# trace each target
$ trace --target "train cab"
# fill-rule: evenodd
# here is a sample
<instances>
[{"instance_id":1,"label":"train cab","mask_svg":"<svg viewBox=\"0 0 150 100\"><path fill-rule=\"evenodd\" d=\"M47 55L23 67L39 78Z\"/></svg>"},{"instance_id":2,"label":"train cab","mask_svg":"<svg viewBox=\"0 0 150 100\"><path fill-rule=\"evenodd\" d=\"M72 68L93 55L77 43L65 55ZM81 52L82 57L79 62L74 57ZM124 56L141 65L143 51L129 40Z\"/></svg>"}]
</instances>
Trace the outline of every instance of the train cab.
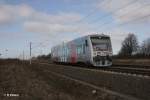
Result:
<instances>
[{"instance_id":1,"label":"train cab","mask_svg":"<svg viewBox=\"0 0 150 100\"><path fill-rule=\"evenodd\" d=\"M91 43L92 57L92 61L93 59L92 64L95 66L111 66L112 64L112 49L110 37L105 35L97 35L95 36L90 36Z\"/></svg>"}]
</instances>

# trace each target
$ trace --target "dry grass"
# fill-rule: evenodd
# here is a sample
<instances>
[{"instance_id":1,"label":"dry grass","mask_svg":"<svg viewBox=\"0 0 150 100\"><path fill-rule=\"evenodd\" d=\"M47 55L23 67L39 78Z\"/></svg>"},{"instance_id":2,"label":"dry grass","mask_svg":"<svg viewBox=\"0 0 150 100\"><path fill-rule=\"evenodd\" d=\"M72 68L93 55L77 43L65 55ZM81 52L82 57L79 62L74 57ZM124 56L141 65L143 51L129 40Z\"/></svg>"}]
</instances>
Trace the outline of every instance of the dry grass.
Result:
<instances>
[{"instance_id":1,"label":"dry grass","mask_svg":"<svg viewBox=\"0 0 150 100\"><path fill-rule=\"evenodd\" d=\"M12 61L8 60L10 61L0 61L0 100L100 100L111 100L107 98L107 95L102 95L106 93L99 94L101 95L95 94L97 95L91 93L93 89L86 86L84 86L75 82L61 78L51 74L45 74L40 70L37 68L35 68L39 66L34 65L31 66L27 64L19 61ZM10 94L20 94L18 95L20 96L16 97L11 96L9 97L3 95L7 93Z\"/></svg>"},{"instance_id":2,"label":"dry grass","mask_svg":"<svg viewBox=\"0 0 150 100\"><path fill-rule=\"evenodd\" d=\"M70 96L62 92L57 91L52 87L44 81L39 77L38 77L37 73L32 71L28 69L28 67L19 63L11 63L9 62L8 64L0 65L0 100L60 100L59 98L61 98L61 100L75 100ZM12 94L19 94L19 97L10 97L2 96L7 93Z\"/></svg>"}]
</instances>

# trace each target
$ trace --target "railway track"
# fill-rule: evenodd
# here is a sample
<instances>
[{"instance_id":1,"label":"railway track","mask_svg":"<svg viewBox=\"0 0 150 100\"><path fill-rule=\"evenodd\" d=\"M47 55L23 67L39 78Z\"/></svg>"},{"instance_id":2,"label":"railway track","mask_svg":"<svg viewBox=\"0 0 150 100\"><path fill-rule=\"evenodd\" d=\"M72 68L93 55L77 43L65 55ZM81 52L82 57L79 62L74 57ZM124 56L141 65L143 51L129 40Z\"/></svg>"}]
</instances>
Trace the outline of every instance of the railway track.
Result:
<instances>
[{"instance_id":1,"label":"railway track","mask_svg":"<svg viewBox=\"0 0 150 100\"><path fill-rule=\"evenodd\" d=\"M85 68L98 70L109 71L119 73L129 74L134 75L149 76L150 76L150 69L145 68L143 67L144 68L139 68L126 65L125 67L125 65L121 66L123 65L119 66L114 66L114 65L110 67L97 67L89 66L91 67L87 66L89 67L86 66L86 67L82 65L83 66L77 66L80 67Z\"/></svg>"},{"instance_id":2,"label":"railway track","mask_svg":"<svg viewBox=\"0 0 150 100\"><path fill-rule=\"evenodd\" d=\"M119 66L121 67L118 66L118 67L111 66L113 67L105 68L98 68L101 70L107 71L111 71L120 73L124 73L137 75L148 76L150 76L150 69L138 68L124 67ZM97 67L96 69L98 69Z\"/></svg>"},{"instance_id":3,"label":"railway track","mask_svg":"<svg viewBox=\"0 0 150 100\"><path fill-rule=\"evenodd\" d=\"M138 77L130 75L126 75L118 73L121 71L115 73L107 72L101 70L105 70L103 67L102 69L100 68L99 70L91 68L87 68L70 66L58 65L44 63L40 63L41 65L41 69L40 67L41 72L43 69L44 73L52 73L58 76L72 80L85 85L88 86L95 88L96 90L100 90L101 91L106 92L112 95L117 95L118 97L125 98L125 100L138 100L137 98L134 98L134 95L133 96L131 95L135 93L135 97L143 98L150 98L145 96L148 95L147 89L149 86L147 88L147 82L149 81L149 77ZM104 89L100 87L102 87L107 87ZM140 92L141 90L142 92L142 93ZM127 87L125 86L128 85ZM140 87L142 88L137 88ZM117 81L117 85L116 83ZM144 84L146 85L143 85ZM112 91L109 91L110 90Z\"/></svg>"},{"instance_id":4,"label":"railway track","mask_svg":"<svg viewBox=\"0 0 150 100\"><path fill-rule=\"evenodd\" d=\"M150 75L150 70L148 66L143 66L143 68L140 64L140 67L136 65L119 65L121 66L117 65L113 65L110 67L96 67L84 65L83 64L81 65L77 65L63 64L64 65L71 67L78 67L87 69L92 70L92 69L95 70L100 70L114 72L118 73L122 74L120 73L133 75L136 76L134 75L139 76L143 76L146 77L144 76L149 77ZM43 63L46 64L54 64L52 63ZM57 64L60 65L62 64Z\"/></svg>"},{"instance_id":5,"label":"railway track","mask_svg":"<svg viewBox=\"0 0 150 100\"><path fill-rule=\"evenodd\" d=\"M127 64L114 64L111 66L121 67L119 66L124 67L137 68L150 69L150 66L146 65L139 65Z\"/></svg>"},{"instance_id":6,"label":"railway track","mask_svg":"<svg viewBox=\"0 0 150 100\"><path fill-rule=\"evenodd\" d=\"M110 67L97 67L82 65L71 65L73 66L68 65L66 66L74 67L78 67L87 69L91 69L92 71L92 69L97 70L109 71L113 72L127 74L135 75L139 76L137 75L144 76L150 76L150 69L144 68L145 67L141 68L140 66L140 68L133 66L134 67L126 65L121 66L123 65L119 66L114 66L114 65Z\"/></svg>"}]
</instances>

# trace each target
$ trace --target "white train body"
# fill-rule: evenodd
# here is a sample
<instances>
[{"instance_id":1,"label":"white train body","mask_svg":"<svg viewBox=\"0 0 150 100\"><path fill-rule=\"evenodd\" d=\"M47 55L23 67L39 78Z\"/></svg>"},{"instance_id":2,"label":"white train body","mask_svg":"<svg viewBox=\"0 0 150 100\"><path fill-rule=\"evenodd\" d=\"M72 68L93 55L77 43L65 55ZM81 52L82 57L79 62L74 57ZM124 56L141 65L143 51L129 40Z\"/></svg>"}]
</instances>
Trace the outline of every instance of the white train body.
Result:
<instances>
[{"instance_id":1,"label":"white train body","mask_svg":"<svg viewBox=\"0 0 150 100\"><path fill-rule=\"evenodd\" d=\"M52 60L53 62L68 63L74 64L75 63L83 63L88 64L99 67L102 66L111 66L112 64L112 49L110 37L106 35L100 35L96 34L94 35L90 35L79 38L76 39L66 43L61 44L63 45L58 45L52 48L51 50Z\"/></svg>"}]
</instances>

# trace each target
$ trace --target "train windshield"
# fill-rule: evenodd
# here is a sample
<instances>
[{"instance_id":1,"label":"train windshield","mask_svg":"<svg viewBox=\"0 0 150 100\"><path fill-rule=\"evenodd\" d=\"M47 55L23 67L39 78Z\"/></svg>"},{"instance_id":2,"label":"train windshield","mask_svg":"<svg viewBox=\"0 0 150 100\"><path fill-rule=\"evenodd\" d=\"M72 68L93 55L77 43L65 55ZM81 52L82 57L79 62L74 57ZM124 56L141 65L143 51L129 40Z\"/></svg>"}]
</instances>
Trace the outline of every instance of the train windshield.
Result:
<instances>
[{"instance_id":1,"label":"train windshield","mask_svg":"<svg viewBox=\"0 0 150 100\"><path fill-rule=\"evenodd\" d=\"M108 37L100 37L96 36L98 37L91 37L91 40L94 51L102 50L106 50L110 49L110 38Z\"/></svg>"}]
</instances>

